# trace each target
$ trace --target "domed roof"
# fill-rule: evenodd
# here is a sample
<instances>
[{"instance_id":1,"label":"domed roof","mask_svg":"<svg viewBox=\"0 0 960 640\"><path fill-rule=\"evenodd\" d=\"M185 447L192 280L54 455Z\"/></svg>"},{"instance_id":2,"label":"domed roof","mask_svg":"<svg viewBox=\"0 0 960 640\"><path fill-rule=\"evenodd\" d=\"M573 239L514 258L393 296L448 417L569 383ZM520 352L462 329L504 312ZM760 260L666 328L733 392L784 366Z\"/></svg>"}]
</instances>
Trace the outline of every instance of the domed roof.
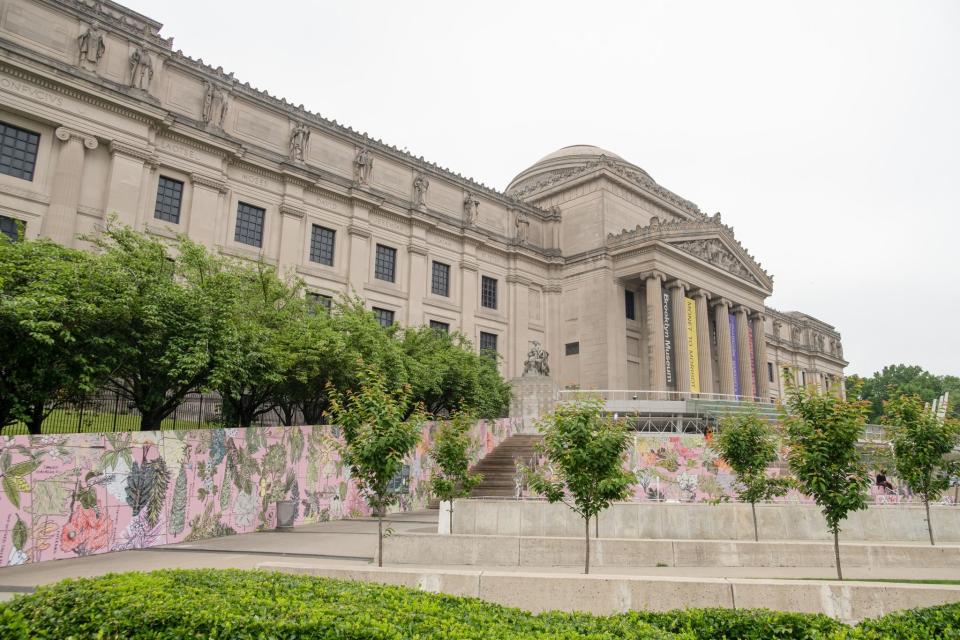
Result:
<instances>
[{"instance_id":1,"label":"domed roof","mask_svg":"<svg viewBox=\"0 0 960 640\"><path fill-rule=\"evenodd\" d=\"M620 156L597 146L580 144L567 146L545 156L519 174L511 181L506 190L507 194L517 192L531 187L544 180L558 182L568 177L572 177L570 170L582 168L597 161L602 157L623 163L649 176L646 172L626 161Z\"/></svg>"}]
</instances>

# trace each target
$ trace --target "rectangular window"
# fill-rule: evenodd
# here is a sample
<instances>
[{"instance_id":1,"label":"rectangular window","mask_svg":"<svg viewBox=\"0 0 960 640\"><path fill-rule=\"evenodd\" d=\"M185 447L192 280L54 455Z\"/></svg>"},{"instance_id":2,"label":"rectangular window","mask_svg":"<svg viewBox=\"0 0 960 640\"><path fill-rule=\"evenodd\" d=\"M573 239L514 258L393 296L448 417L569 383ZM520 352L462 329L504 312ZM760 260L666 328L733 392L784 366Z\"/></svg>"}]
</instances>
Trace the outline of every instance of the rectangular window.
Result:
<instances>
[{"instance_id":1,"label":"rectangular window","mask_svg":"<svg viewBox=\"0 0 960 640\"><path fill-rule=\"evenodd\" d=\"M375 267L375 278L390 282L395 282L396 264L396 249L388 246L376 244Z\"/></svg>"},{"instance_id":2,"label":"rectangular window","mask_svg":"<svg viewBox=\"0 0 960 640\"><path fill-rule=\"evenodd\" d=\"M0 173L30 181L33 179L40 135L6 123L0 122Z\"/></svg>"},{"instance_id":3,"label":"rectangular window","mask_svg":"<svg viewBox=\"0 0 960 640\"><path fill-rule=\"evenodd\" d=\"M774 371L774 367L773 363L769 362L767 364L768 374L768 378L769 382L774 382L775 380Z\"/></svg>"},{"instance_id":4,"label":"rectangular window","mask_svg":"<svg viewBox=\"0 0 960 640\"><path fill-rule=\"evenodd\" d=\"M25 223L20 222L16 219L6 216L0 215L0 232L10 238L11 241L16 242L19 238L18 221L25 227Z\"/></svg>"},{"instance_id":5,"label":"rectangular window","mask_svg":"<svg viewBox=\"0 0 960 640\"><path fill-rule=\"evenodd\" d=\"M306 297L309 307L311 313L316 313L317 309L322 309L329 313L332 307L332 300L331 296L324 295L319 293L307 292Z\"/></svg>"},{"instance_id":6,"label":"rectangular window","mask_svg":"<svg viewBox=\"0 0 960 640\"><path fill-rule=\"evenodd\" d=\"M449 286L450 266L446 264L434 261L432 264L432 294L449 297Z\"/></svg>"},{"instance_id":7,"label":"rectangular window","mask_svg":"<svg viewBox=\"0 0 960 640\"><path fill-rule=\"evenodd\" d=\"M575 355L579 354L579 341L565 344L565 355L569 356L571 355Z\"/></svg>"},{"instance_id":8,"label":"rectangular window","mask_svg":"<svg viewBox=\"0 0 960 640\"><path fill-rule=\"evenodd\" d=\"M481 291L481 305L486 308L497 309L497 280L486 276L482 276Z\"/></svg>"},{"instance_id":9,"label":"rectangular window","mask_svg":"<svg viewBox=\"0 0 960 640\"><path fill-rule=\"evenodd\" d=\"M394 311L375 307L372 310L377 320L382 327L390 327L394 322Z\"/></svg>"},{"instance_id":10,"label":"rectangular window","mask_svg":"<svg viewBox=\"0 0 960 640\"><path fill-rule=\"evenodd\" d=\"M265 209L247 204L243 202L238 202L237 217L235 233L235 241L245 244L262 248L264 217L265 219Z\"/></svg>"},{"instance_id":11,"label":"rectangular window","mask_svg":"<svg viewBox=\"0 0 960 640\"><path fill-rule=\"evenodd\" d=\"M444 333L449 333L450 327L449 323L442 322L434 320L430 320L429 324L430 328L440 331Z\"/></svg>"},{"instance_id":12,"label":"rectangular window","mask_svg":"<svg viewBox=\"0 0 960 640\"><path fill-rule=\"evenodd\" d=\"M496 334L480 332L479 348L481 355L483 355L496 359L497 353L497 341L498 337Z\"/></svg>"},{"instance_id":13,"label":"rectangular window","mask_svg":"<svg viewBox=\"0 0 960 640\"><path fill-rule=\"evenodd\" d=\"M184 183L160 175L156 199L154 215L156 219L179 224Z\"/></svg>"},{"instance_id":14,"label":"rectangular window","mask_svg":"<svg viewBox=\"0 0 960 640\"><path fill-rule=\"evenodd\" d=\"M335 231L331 229L317 225L312 225L312 229L310 249L310 260L327 266L333 266L334 260Z\"/></svg>"},{"instance_id":15,"label":"rectangular window","mask_svg":"<svg viewBox=\"0 0 960 640\"><path fill-rule=\"evenodd\" d=\"M625 290L625 314L627 319L632 320L636 320L635 299L634 291L629 290Z\"/></svg>"}]
</instances>

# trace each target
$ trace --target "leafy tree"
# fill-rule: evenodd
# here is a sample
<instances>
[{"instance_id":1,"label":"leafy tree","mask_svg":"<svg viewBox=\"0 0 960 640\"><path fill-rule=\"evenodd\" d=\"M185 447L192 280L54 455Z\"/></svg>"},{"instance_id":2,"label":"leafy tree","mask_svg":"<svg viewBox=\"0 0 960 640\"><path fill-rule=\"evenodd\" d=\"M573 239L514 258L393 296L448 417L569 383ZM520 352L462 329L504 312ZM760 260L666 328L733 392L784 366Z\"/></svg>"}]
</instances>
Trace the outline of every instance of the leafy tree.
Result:
<instances>
[{"instance_id":1,"label":"leafy tree","mask_svg":"<svg viewBox=\"0 0 960 640\"><path fill-rule=\"evenodd\" d=\"M875 372L872 377L864 379L857 376L848 376L847 381L848 397L857 397L872 403L869 418L870 422L878 421L884 414L884 401L903 395L917 395L925 402L931 402L947 391L954 397L960 396L960 379L956 376L937 376L920 367L899 364L886 366L879 372ZM954 402L950 408L950 417L960 420L960 403ZM862 382L858 394L856 384Z\"/></svg>"},{"instance_id":2,"label":"leafy tree","mask_svg":"<svg viewBox=\"0 0 960 640\"><path fill-rule=\"evenodd\" d=\"M788 389L787 439L789 448L789 463L799 488L814 499L821 511L833 536L838 579L842 580L839 544L840 523L852 512L866 508L866 491L870 479L857 449L857 443L862 436L868 407L861 401L846 401L829 394L821 394L811 387L806 389L791 385Z\"/></svg>"},{"instance_id":3,"label":"leafy tree","mask_svg":"<svg viewBox=\"0 0 960 640\"><path fill-rule=\"evenodd\" d=\"M530 472L529 486L552 503L562 502L583 518L585 526L585 573L589 573L590 547L590 519L609 507L612 502L626 498L637 480L634 474L624 469L624 458L628 443L628 435L625 425L603 414L603 402L593 398L560 405L539 425L544 436L540 452L545 454L549 468Z\"/></svg>"},{"instance_id":4,"label":"leafy tree","mask_svg":"<svg viewBox=\"0 0 960 640\"><path fill-rule=\"evenodd\" d=\"M714 439L712 445L719 455L733 470L737 477L739 499L750 503L752 512L755 535L755 540L759 541L757 518L755 505L757 501L768 500L786 493L790 485L789 478L769 477L766 469L777 459L777 441L768 424L759 418L755 413L740 415L734 415L724 419L718 434Z\"/></svg>"},{"instance_id":5,"label":"leafy tree","mask_svg":"<svg viewBox=\"0 0 960 640\"><path fill-rule=\"evenodd\" d=\"M902 481L923 498L931 546L935 544L929 505L931 500L937 500L950 486L951 477L960 471L960 462L946 458L960 442L960 424L950 419L941 421L925 405L919 396L902 395L886 401L882 422L889 425L896 469Z\"/></svg>"},{"instance_id":6,"label":"leafy tree","mask_svg":"<svg viewBox=\"0 0 960 640\"><path fill-rule=\"evenodd\" d=\"M224 260L199 245L182 237L172 251L166 243L111 223L97 243L104 251L100 259L102 280L109 293L104 308L107 318L103 328L118 364L112 376L114 384L129 397L141 414L141 430L157 429L164 418L176 408L187 394L205 388L222 355L236 292L230 285L232 281L223 266Z\"/></svg>"},{"instance_id":7,"label":"leafy tree","mask_svg":"<svg viewBox=\"0 0 960 640\"><path fill-rule=\"evenodd\" d=\"M11 242L4 235L0 239L0 354L0 427L22 419L31 434L39 434L44 420L58 399L79 395L96 387L109 372L111 355L101 336L101 304L96 256L67 248L45 240Z\"/></svg>"},{"instance_id":8,"label":"leafy tree","mask_svg":"<svg viewBox=\"0 0 960 640\"><path fill-rule=\"evenodd\" d=\"M511 388L498 372L496 360L475 352L469 340L462 333L448 333L425 327L403 329L402 346L405 353L409 379L411 383L414 400L423 404L427 412L436 415L451 413L460 408L470 411L481 418L492 419L502 417L509 407Z\"/></svg>"},{"instance_id":9,"label":"leafy tree","mask_svg":"<svg viewBox=\"0 0 960 640\"><path fill-rule=\"evenodd\" d=\"M451 420L440 423L429 453L436 466L430 481L432 491L440 501L450 501L449 521L451 534L453 531L453 500L468 495L482 480L482 474L471 473L469 469L471 448L474 444L470 437L470 430L475 421L474 415L464 412L456 412Z\"/></svg>"},{"instance_id":10,"label":"leafy tree","mask_svg":"<svg viewBox=\"0 0 960 640\"><path fill-rule=\"evenodd\" d=\"M404 461L419 439L421 416L416 410L408 417L410 405L410 390L405 386L397 393L390 392L385 376L372 367L361 364L358 368L358 388L341 392L330 384L328 388L333 421L342 428L345 444L342 455L360 491L374 511L378 520L378 564L382 567L383 533L383 519L386 510L398 497L388 489L391 481L401 473Z\"/></svg>"}]
</instances>

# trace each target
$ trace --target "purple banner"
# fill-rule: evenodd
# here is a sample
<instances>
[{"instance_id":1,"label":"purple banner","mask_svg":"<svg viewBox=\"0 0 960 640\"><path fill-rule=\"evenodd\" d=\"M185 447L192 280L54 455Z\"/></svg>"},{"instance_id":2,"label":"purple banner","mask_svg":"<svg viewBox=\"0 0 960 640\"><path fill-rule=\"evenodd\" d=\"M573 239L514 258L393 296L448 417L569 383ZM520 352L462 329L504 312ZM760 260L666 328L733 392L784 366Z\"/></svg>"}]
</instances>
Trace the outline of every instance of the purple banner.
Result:
<instances>
[{"instance_id":1,"label":"purple banner","mask_svg":"<svg viewBox=\"0 0 960 640\"><path fill-rule=\"evenodd\" d=\"M733 379L734 395L741 396L742 392L739 375L740 369L738 346L738 339L737 324L735 315L731 313L728 316L730 331L730 337L732 356L733 372Z\"/></svg>"},{"instance_id":2,"label":"purple banner","mask_svg":"<svg viewBox=\"0 0 960 640\"><path fill-rule=\"evenodd\" d=\"M673 361L673 328L672 305L671 292L665 288L662 292L663 322L664 332L665 367L665 375L667 388L673 390L676 388L674 376Z\"/></svg>"},{"instance_id":3,"label":"purple banner","mask_svg":"<svg viewBox=\"0 0 960 640\"><path fill-rule=\"evenodd\" d=\"M750 349L750 360L751 382L751 392L753 397L758 397L756 366L754 343L754 338L752 326L748 325L748 333Z\"/></svg>"}]
</instances>

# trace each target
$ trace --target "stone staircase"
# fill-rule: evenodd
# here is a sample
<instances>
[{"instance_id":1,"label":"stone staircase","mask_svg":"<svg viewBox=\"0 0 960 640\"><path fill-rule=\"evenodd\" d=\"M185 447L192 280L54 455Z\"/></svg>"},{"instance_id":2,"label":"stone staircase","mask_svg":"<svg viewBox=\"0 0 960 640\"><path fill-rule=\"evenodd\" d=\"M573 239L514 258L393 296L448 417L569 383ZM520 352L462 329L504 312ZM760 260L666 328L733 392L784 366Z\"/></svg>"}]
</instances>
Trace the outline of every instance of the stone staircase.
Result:
<instances>
[{"instance_id":1,"label":"stone staircase","mask_svg":"<svg viewBox=\"0 0 960 640\"><path fill-rule=\"evenodd\" d=\"M511 498L516 496L516 461L520 460L529 467L535 455L534 447L542 439L541 435L524 435L512 435L502 442L476 465L470 470L484 475L482 483L473 490L471 497L504 497Z\"/></svg>"}]
</instances>

